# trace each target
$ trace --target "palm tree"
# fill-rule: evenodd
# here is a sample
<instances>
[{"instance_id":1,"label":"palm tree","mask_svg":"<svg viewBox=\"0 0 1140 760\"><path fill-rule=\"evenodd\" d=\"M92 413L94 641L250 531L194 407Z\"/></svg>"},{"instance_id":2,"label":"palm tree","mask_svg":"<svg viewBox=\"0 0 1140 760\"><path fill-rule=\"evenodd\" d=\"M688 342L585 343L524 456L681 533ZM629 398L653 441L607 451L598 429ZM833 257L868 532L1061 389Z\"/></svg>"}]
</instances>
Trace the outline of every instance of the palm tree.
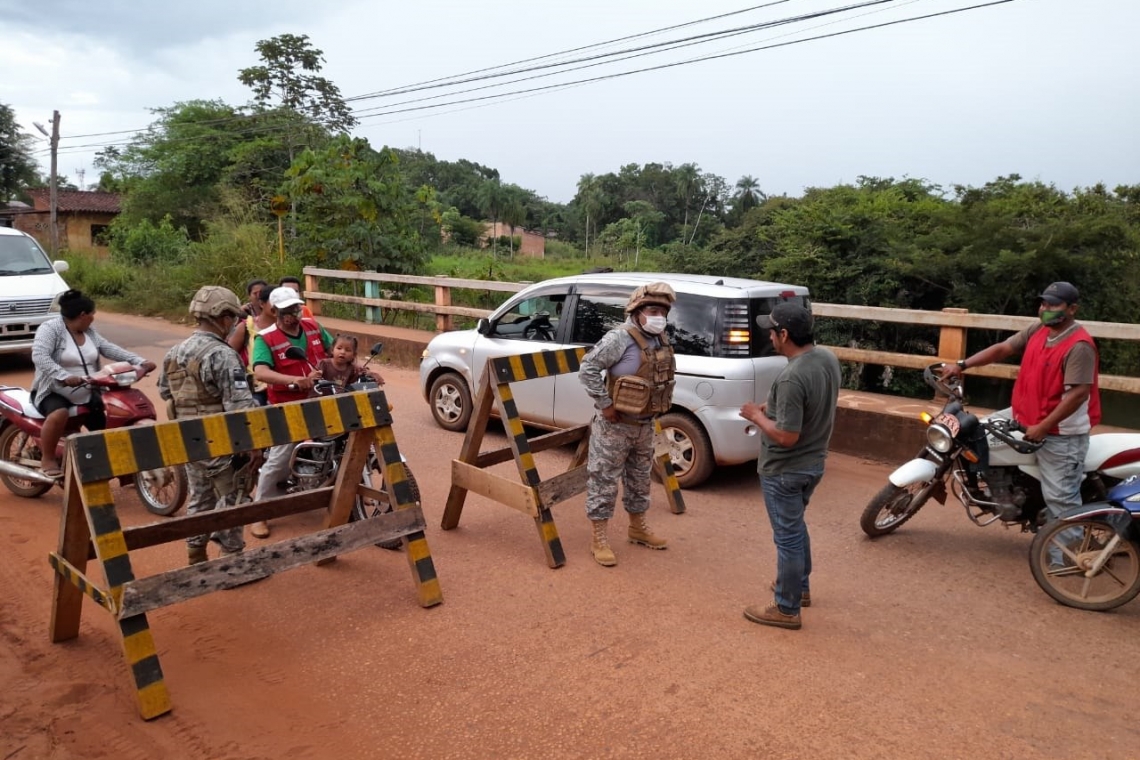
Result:
<instances>
[{"instance_id":1,"label":"palm tree","mask_svg":"<svg viewBox=\"0 0 1140 760\"><path fill-rule=\"evenodd\" d=\"M673 176L677 192L682 201L684 218L681 238L683 242L687 235L689 211L693 196L700 192L701 178L699 169L694 163L685 163L673 170Z\"/></svg>"},{"instance_id":2,"label":"palm tree","mask_svg":"<svg viewBox=\"0 0 1140 760\"><path fill-rule=\"evenodd\" d=\"M478 188L476 200L480 209L492 222L492 238L493 256L497 256L497 226L502 210L504 198L504 192L498 178L484 181Z\"/></svg>"},{"instance_id":3,"label":"palm tree","mask_svg":"<svg viewBox=\"0 0 1140 760\"><path fill-rule=\"evenodd\" d=\"M738 180L736 184L737 194L735 200L735 207L738 212L742 214L755 207L767 197L759 188L759 181L750 175L745 175Z\"/></svg>"}]
</instances>

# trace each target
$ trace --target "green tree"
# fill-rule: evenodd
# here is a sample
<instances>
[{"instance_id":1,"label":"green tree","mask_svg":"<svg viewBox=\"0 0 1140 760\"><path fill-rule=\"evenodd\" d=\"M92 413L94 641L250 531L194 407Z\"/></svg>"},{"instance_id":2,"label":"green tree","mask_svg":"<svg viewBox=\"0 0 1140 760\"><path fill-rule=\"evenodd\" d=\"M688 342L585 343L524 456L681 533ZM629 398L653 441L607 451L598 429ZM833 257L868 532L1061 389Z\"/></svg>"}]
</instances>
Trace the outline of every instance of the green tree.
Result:
<instances>
[{"instance_id":1,"label":"green tree","mask_svg":"<svg viewBox=\"0 0 1140 760\"><path fill-rule=\"evenodd\" d=\"M421 270L425 262L424 250L417 229L417 205L399 170L399 156L389 148L374 151L365 140L340 135L320 150L307 150L300 154L289 171L286 189L289 197L298 203L298 233L293 249L302 259L323 264L394 273L413 274Z\"/></svg>"},{"instance_id":2,"label":"green tree","mask_svg":"<svg viewBox=\"0 0 1140 760\"><path fill-rule=\"evenodd\" d=\"M22 130L16 120L14 109L0 102L0 203L5 203L15 198L22 190L37 183L37 165L32 156L33 137Z\"/></svg>"}]
</instances>

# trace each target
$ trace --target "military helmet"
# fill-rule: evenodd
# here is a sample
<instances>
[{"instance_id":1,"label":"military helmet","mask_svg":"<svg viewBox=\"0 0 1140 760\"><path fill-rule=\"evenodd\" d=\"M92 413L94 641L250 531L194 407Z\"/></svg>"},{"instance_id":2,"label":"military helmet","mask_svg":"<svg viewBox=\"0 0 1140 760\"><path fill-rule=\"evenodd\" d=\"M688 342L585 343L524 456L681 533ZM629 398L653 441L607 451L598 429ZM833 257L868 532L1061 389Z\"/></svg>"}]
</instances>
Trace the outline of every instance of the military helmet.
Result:
<instances>
[{"instance_id":1,"label":"military helmet","mask_svg":"<svg viewBox=\"0 0 1140 760\"><path fill-rule=\"evenodd\" d=\"M189 307L189 313L196 318L215 318L229 314L239 318L242 314L242 306L236 295L231 290L220 286L211 285L200 288L191 300Z\"/></svg>"},{"instance_id":2,"label":"military helmet","mask_svg":"<svg viewBox=\"0 0 1140 760\"><path fill-rule=\"evenodd\" d=\"M663 282L653 282L638 287L632 294L624 310L626 314L631 314L641 307L649 305L658 305L670 310L676 299L676 294L671 286Z\"/></svg>"}]
</instances>

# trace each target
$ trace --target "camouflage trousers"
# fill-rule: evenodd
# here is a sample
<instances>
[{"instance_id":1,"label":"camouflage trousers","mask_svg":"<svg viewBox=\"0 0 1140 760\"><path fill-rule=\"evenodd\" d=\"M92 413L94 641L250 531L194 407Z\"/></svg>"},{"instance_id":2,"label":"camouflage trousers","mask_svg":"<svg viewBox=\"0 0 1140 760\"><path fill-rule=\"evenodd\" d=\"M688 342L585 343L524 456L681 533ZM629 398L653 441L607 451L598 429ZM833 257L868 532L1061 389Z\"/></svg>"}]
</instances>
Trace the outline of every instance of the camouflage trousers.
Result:
<instances>
[{"instance_id":1,"label":"camouflage trousers","mask_svg":"<svg viewBox=\"0 0 1140 760\"><path fill-rule=\"evenodd\" d=\"M189 494L186 513L193 514L231 507L242 501L249 501L248 495L241 486L240 480L232 466L229 456L187 463L186 468ZM210 539L218 542L225 551L238 552L244 549L244 525L228 529L190 537L186 544L191 547L204 547Z\"/></svg>"},{"instance_id":2,"label":"camouflage trousers","mask_svg":"<svg viewBox=\"0 0 1140 760\"><path fill-rule=\"evenodd\" d=\"M623 487L623 507L629 513L645 513L650 507L650 479L654 445L654 425L652 420L640 424L636 423L610 422L599 414L594 417L591 426L587 470L588 474L586 508L587 517L591 520L607 520L612 518L616 502L619 478Z\"/></svg>"}]
</instances>

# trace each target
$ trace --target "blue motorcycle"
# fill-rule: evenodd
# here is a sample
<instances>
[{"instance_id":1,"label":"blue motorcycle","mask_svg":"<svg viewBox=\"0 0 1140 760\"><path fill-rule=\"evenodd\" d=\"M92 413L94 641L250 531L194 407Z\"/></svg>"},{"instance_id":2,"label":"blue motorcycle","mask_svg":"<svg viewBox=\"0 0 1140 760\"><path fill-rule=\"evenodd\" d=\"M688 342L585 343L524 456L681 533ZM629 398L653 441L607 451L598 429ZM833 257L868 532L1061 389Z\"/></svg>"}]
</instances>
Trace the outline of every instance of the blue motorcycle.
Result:
<instances>
[{"instance_id":1,"label":"blue motorcycle","mask_svg":"<svg viewBox=\"0 0 1140 760\"><path fill-rule=\"evenodd\" d=\"M1031 546L1029 560L1034 579L1045 592L1059 603L1083 610L1104 611L1123 605L1140 594L1140 476L1134 475L1109 489L1107 501L1090 503L1068 510L1039 530Z\"/></svg>"}]
</instances>

